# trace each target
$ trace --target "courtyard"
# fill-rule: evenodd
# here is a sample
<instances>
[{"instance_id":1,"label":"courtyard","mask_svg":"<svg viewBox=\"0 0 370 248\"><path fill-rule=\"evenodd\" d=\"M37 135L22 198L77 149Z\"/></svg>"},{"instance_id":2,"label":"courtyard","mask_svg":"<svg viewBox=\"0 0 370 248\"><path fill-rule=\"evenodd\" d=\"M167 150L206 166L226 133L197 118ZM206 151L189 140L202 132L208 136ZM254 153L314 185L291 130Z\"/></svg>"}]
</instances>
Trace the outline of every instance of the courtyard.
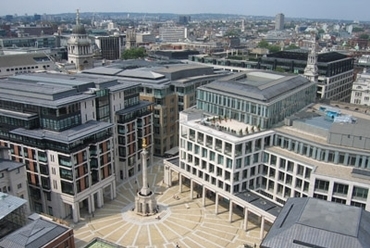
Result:
<instances>
[{"instance_id":1,"label":"courtyard","mask_svg":"<svg viewBox=\"0 0 370 248\"><path fill-rule=\"evenodd\" d=\"M97 237L124 247L132 248L189 247L187 248L198 247L241 248L260 244L260 226L253 221L248 223L248 231L243 231L243 215L235 208L231 224L229 220L228 204L220 204L217 216L215 212L215 202L207 197L205 207L202 206L201 198L190 199L189 194L190 190L186 185L182 185L182 193L179 193L179 186L177 182L177 175L173 173L173 186L169 188L163 184L163 160L155 157L154 164L148 167L148 180L150 187L155 193L159 209L158 213L152 216L143 217L136 215L133 209L136 192L141 188L142 176L141 174L117 186L117 196L115 200L105 199L103 207L90 214L81 212L82 217L78 223L69 225L74 229L76 247L83 247L90 241Z\"/></svg>"}]
</instances>

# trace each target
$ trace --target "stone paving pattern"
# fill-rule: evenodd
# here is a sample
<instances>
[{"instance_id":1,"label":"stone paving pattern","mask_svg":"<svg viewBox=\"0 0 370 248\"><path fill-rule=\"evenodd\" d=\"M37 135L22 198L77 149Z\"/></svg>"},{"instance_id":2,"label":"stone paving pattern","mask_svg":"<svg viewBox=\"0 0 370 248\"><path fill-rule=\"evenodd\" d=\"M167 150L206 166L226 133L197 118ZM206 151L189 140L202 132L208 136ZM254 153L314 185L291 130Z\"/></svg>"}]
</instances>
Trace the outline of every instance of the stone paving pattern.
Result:
<instances>
[{"instance_id":1,"label":"stone paving pattern","mask_svg":"<svg viewBox=\"0 0 370 248\"><path fill-rule=\"evenodd\" d=\"M154 165L148 168L148 182L156 194L159 207L159 213L153 216L143 217L136 215L132 210L136 193L142 181L141 174L117 186L117 197L113 200L106 199L103 207L95 210L94 217L81 210L81 216L85 216L76 224L71 224L74 230L76 247L83 247L94 238L98 237L119 245L130 248L172 248L178 246L182 248L186 247L190 248L199 247L240 248L247 244L253 247L256 243L258 248L261 241L259 237L260 233L260 226L249 221L247 232L243 230L243 217L233 212L233 221L229 223L229 213L227 204L219 206L219 214L215 214L215 202L206 198L206 206L202 207L202 198L189 199L190 189L183 185L183 192L179 193L178 185L168 188L163 185L163 161L156 158ZM177 176L174 172L172 180L177 181ZM195 198L197 193L194 189Z\"/></svg>"}]
</instances>

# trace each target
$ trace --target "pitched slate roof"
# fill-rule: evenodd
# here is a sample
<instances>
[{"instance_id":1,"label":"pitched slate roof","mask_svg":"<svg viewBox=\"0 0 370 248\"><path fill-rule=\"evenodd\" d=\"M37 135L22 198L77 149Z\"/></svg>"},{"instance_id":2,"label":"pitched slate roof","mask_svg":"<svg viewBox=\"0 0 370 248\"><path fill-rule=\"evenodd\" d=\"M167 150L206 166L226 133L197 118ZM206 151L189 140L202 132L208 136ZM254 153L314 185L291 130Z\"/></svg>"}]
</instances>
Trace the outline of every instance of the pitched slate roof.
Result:
<instances>
[{"instance_id":1,"label":"pitched slate roof","mask_svg":"<svg viewBox=\"0 0 370 248\"><path fill-rule=\"evenodd\" d=\"M69 228L43 219L37 219L29 224L6 236L0 243L0 247L13 248L27 248L42 247L46 244L58 237L64 233L69 230Z\"/></svg>"},{"instance_id":2,"label":"pitched slate roof","mask_svg":"<svg viewBox=\"0 0 370 248\"><path fill-rule=\"evenodd\" d=\"M326 201L314 198L289 198L284 207L268 233L261 244L261 248L281 248L315 247L320 248L326 247L345 248L349 247L354 248L360 248L369 247L370 241L370 213L360 208Z\"/></svg>"}]
</instances>

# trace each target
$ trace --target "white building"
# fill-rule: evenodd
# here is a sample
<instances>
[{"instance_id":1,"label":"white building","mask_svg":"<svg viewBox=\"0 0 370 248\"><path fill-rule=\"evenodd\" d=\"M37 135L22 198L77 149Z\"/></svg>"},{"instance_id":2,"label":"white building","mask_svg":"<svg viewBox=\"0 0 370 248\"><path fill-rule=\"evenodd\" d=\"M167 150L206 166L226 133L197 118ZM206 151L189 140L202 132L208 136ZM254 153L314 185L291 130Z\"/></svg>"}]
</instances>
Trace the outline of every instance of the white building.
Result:
<instances>
[{"instance_id":1,"label":"white building","mask_svg":"<svg viewBox=\"0 0 370 248\"><path fill-rule=\"evenodd\" d=\"M207 106L197 103L198 110L186 110L181 113L180 124L180 150L178 160L172 159L165 162L165 182L171 185L172 172L178 173L180 185L185 182L190 186L191 193L198 188L202 189L202 198L209 192L216 195L216 214L219 196L230 203L230 213L235 205L243 209L245 214L252 213L262 218L261 225L262 230L264 221L274 221L276 215L270 211L275 208L270 204L283 205L289 197L313 197L348 205L358 206L370 211L370 198L369 194L370 184L370 119L365 108L355 110L353 106L335 102L335 107L318 104L312 104L300 111L298 107L295 113L291 114L286 113L293 84L297 93L315 94L302 85L298 87L298 81L284 84L284 79L272 80L273 76L257 80L252 73L249 77L247 72L247 79L239 81L217 82L201 87L198 93L198 102L204 98L209 102ZM257 115L270 116L285 114L284 121L272 123L272 128L264 128L263 120L258 120ZM269 97L264 101L268 105L277 100L280 109L274 114L260 105L259 101L262 96ZM265 206L258 206L250 199L249 193L266 199ZM210 110L226 111L226 116L215 113L209 115ZM278 94L272 87L285 88ZM244 95L244 102L240 98L247 89L248 84L248 95ZM234 89L241 93L229 94ZM274 92L275 96L267 94ZM296 105L299 101L293 101Z\"/></svg>"},{"instance_id":2,"label":"white building","mask_svg":"<svg viewBox=\"0 0 370 248\"><path fill-rule=\"evenodd\" d=\"M165 27L160 27L159 30L159 36L161 41L166 42L176 42L183 41L187 36L187 30L185 27L181 26L169 26Z\"/></svg>"},{"instance_id":3,"label":"white building","mask_svg":"<svg viewBox=\"0 0 370 248\"><path fill-rule=\"evenodd\" d=\"M361 73L357 74L357 78L356 79L353 83L351 98L351 103L356 104L369 106L370 104L370 73L365 70L367 69L364 69L363 73Z\"/></svg>"},{"instance_id":4,"label":"white building","mask_svg":"<svg viewBox=\"0 0 370 248\"><path fill-rule=\"evenodd\" d=\"M91 42L89 38L83 25L80 24L79 11L77 10L76 24L73 29L70 37L68 41L68 62L76 65L76 70L81 71L85 69L90 69L94 67L93 55L91 46Z\"/></svg>"},{"instance_id":5,"label":"white building","mask_svg":"<svg viewBox=\"0 0 370 248\"><path fill-rule=\"evenodd\" d=\"M29 201L28 187L25 180L26 176L26 169L25 164L18 162L9 160L8 152L9 148L5 147L3 142L0 142L0 192L6 193L23 199L27 201L26 206L26 211L28 214L30 210L28 201Z\"/></svg>"}]
</instances>

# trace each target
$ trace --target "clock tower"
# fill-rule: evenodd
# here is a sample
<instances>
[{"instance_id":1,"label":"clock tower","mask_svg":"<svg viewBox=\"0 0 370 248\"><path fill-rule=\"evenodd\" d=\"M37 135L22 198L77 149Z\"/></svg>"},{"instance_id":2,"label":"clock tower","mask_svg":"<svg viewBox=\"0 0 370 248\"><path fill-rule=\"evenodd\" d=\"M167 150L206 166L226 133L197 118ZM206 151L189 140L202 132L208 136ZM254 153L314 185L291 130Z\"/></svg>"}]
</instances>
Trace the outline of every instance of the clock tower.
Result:
<instances>
[{"instance_id":1,"label":"clock tower","mask_svg":"<svg viewBox=\"0 0 370 248\"><path fill-rule=\"evenodd\" d=\"M312 45L311 50L308 55L307 64L306 68L304 70L304 76L308 79L313 82L318 82L318 69L317 65L318 55L316 52L316 42L315 37L312 41Z\"/></svg>"}]
</instances>

